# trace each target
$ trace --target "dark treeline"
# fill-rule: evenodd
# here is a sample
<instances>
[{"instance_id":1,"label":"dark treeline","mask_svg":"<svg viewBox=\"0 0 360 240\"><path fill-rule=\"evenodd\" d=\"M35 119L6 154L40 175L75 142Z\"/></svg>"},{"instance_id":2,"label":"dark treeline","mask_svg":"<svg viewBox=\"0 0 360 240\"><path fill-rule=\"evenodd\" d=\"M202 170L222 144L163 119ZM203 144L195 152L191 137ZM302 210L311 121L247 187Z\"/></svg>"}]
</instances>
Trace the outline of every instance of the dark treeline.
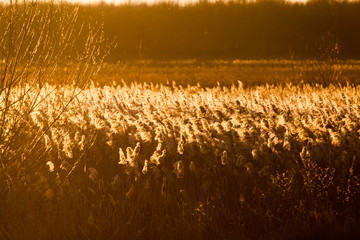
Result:
<instances>
[{"instance_id":1,"label":"dark treeline","mask_svg":"<svg viewBox=\"0 0 360 240\"><path fill-rule=\"evenodd\" d=\"M340 57L346 59L360 58L360 2L335 1L321 0L311 1L306 4L263 0L252 2L243 1L237 1L210 3L203 1L199 3L182 6L175 3L161 3L152 5L144 4L128 4L117 6L104 4L81 6L80 11L80 18L91 18L97 20L104 21L105 34L108 39L115 39L117 46L108 57L108 61L114 61L131 58L157 58L166 59L189 58L235 58L246 59L289 58L292 52L296 58L310 58L318 56L323 53L325 49L333 46L336 41L340 48Z\"/></svg>"},{"instance_id":2,"label":"dark treeline","mask_svg":"<svg viewBox=\"0 0 360 240\"><path fill-rule=\"evenodd\" d=\"M109 58L113 60L142 57L147 58L283 58L289 58L291 51L296 57L306 58L318 56L322 50L331 47L337 41L340 47L340 58L360 58L360 2L312 1L305 4L274 1L259 1L251 3L243 3L245 1L208 3L206 1L201 3L183 6L172 3L163 3L155 5L123 5L119 6L101 5L88 7L97 16L104 15L105 33L110 40L115 38L118 45Z\"/></svg>"}]
</instances>

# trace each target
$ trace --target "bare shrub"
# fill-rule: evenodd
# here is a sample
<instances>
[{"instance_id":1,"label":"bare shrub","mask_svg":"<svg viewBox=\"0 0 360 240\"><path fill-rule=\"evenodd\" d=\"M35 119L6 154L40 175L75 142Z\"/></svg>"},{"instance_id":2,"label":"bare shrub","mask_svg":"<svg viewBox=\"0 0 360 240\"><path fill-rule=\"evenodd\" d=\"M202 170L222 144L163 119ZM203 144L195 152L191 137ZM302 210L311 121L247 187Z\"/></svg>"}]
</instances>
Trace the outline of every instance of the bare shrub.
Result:
<instances>
[{"instance_id":1,"label":"bare shrub","mask_svg":"<svg viewBox=\"0 0 360 240\"><path fill-rule=\"evenodd\" d=\"M0 188L2 192L10 191L15 183L23 177L26 171L37 167L47 153L49 149L44 149L40 142L43 136L64 111L69 104L97 73L109 49L104 44L105 39L102 24L85 21L79 21L78 16L78 8L64 4L57 4L53 2L43 3L36 1L25 1L21 3L11 0L0 9L0 27L2 35L0 39L0 155ZM31 123L31 116L38 105L42 103L49 95L54 93L64 96L71 96L59 105L50 121L46 119L44 112L37 112L37 121L42 122L42 127L36 128ZM74 87L66 91L59 85L70 84ZM58 86L50 90L49 82ZM67 73L60 76L56 73L61 70Z\"/></svg>"},{"instance_id":2,"label":"bare shrub","mask_svg":"<svg viewBox=\"0 0 360 240\"><path fill-rule=\"evenodd\" d=\"M292 78L291 77L292 83L298 84L300 83L311 84L319 84L323 86L335 85L339 84L340 78L342 73L341 68L340 51L340 47L337 40L329 33L325 34L318 42L311 46L311 52L314 56L313 59L306 60L303 62L299 62L294 60L294 55L292 52L290 55L291 60Z\"/></svg>"}]
</instances>

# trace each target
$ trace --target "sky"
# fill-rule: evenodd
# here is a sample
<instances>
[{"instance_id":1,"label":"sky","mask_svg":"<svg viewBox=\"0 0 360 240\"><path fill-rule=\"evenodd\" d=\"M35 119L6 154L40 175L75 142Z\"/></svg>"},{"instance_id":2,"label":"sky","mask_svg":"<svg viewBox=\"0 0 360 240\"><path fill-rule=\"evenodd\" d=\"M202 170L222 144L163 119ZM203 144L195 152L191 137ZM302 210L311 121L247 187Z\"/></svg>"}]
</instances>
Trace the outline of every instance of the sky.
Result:
<instances>
[{"instance_id":1,"label":"sky","mask_svg":"<svg viewBox=\"0 0 360 240\"><path fill-rule=\"evenodd\" d=\"M78 1L87 3L98 2L104 2L118 4L127 3L131 2L132 3L138 3L142 2L153 3L159 2L162 0L67 0L70 1L74 1L72 2ZM189 2L195 2L198 0L174 0L174 1L179 3L182 4Z\"/></svg>"},{"instance_id":2,"label":"sky","mask_svg":"<svg viewBox=\"0 0 360 240\"><path fill-rule=\"evenodd\" d=\"M192 3L197 2L202 0L54 0L55 2L62 1L76 3L78 2L79 3L89 4L102 2L115 4L115 5L127 3L134 3L132 4L147 2L147 3L151 3L166 2L166 1L179 3L180 4L182 5L188 3ZM305 2L308 0L289 0L287 1L298 2ZM11 0L0 0L0 2L7 2L7 3ZM215 2L220 0L208 0L208 2ZM22 2L22 0L18 0L20 2ZM43 0L37 0L40 1L45 1ZM14 3L16 0L13 0ZM246 0L249 1L253 1L251 0ZM227 0L222 0L225 1ZM30 1L32 0L28 0Z\"/></svg>"},{"instance_id":3,"label":"sky","mask_svg":"<svg viewBox=\"0 0 360 240\"><path fill-rule=\"evenodd\" d=\"M138 3L145 2L150 3L163 2L168 0L65 0L68 2L74 2L89 3L93 3L102 2L118 4L129 3L129 2L134 3ZM184 4L193 2L197 2L200 0L169 0L175 2L176 2L180 4ZM304 2L307 0L291 0L290 1ZM218 0L207 0L210 2L215 2Z\"/></svg>"},{"instance_id":4,"label":"sky","mask_svg":"<svg viewBox=\"0 0 360 240\"><path fill-rule=\"evenodd\" d=\"M197 2L202 0L54 0L55 2L60 1L70 2L77 3L75 2L89 4L103 2L108 3L112 3L116 5L119 4L129 3L133 3L133 4L145 2L150 3L154 3L167 1L174 2L178 3L182 5L188 3L192 3ZM289 0L287 1L298 2L305 2L308 0ZM0 2L8 2L11 0L0 0ZM208 0L208 2L215 2L220 0ZM21 2L24 0L19 0L17 1ZM14 3L17 0L13 0ZM37 0L40 1L45 1L43 0ZM253 0L249 0L247 1L251 1ZM227 0L222 0L225 1ZM30 1L32 0L28 0Z\"/></svg>"}]
</instances>

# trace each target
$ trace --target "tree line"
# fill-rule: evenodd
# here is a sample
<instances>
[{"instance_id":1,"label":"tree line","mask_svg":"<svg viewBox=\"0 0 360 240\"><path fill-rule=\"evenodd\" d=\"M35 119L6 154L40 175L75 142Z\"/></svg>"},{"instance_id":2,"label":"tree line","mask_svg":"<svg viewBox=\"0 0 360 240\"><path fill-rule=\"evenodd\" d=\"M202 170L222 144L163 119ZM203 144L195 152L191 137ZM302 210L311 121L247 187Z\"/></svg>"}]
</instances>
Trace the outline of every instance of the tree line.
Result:
<instances>
[{"instance_id":1,"label":"tree line","mask_svg":"<svg viewBox=\"0 0 360 240\"><path fill-rule=\"evenodd\" d=\"M321 0L310 1L306 3L293 3L282 1L257 0L259 1L219 1L215 3L204 1L192 4L182 5L172 2L153 4L125 4L116 6L110 4L84 5L80 6L79 18L90 18L94 21L99 22L103 21L106 38L115 42L117 46L107 58L108 61L139 58L160 59L201 58L250 59L287 58L294 56L301 58L321 57L324 53L336 45L340 49L338 56L347 59L355 59L360 57L360 1L343 1Z\"/></svg>"}]
</instances>

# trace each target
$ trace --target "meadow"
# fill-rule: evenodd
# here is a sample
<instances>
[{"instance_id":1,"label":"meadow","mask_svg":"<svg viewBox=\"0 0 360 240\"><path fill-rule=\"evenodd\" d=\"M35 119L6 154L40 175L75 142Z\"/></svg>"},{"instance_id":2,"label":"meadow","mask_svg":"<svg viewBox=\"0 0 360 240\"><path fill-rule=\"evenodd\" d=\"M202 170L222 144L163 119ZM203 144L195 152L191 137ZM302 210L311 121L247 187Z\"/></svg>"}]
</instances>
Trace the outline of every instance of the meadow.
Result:
<instances>
[{"instance_id":1,"label":"meadow","mask_svg":"<svg viewBox=\"0 0 360 240\"><path fill-rule=\"evenodd\" d=\"M359 60L341 60L338 44L326 45L321 56L301 61L294 57L284 60L211 60L202 58L174 60L150 60L141 55L134 60L105 61L114 47L106 38L106 25L91 18L84 22L79 16L82 8L66 4L27 2L12 2L6 7L1 6L0 25L3 34L0 43L0 239L267 239L356 239L360 234L360 109Z\"/></svg>"},{"instance_id":2,"label":"meadow","mask_svg":"<svg viewBox=\"0 0 360 240\"><path fill-rule=\"evenodd\" d=\"M332 59L323 61L314 59L310 60L298 60L286 59L278 60L274 59L270 60L242 60L238 59L228 60L191 59L183 60L154 60L145 59L141 60L134 60L120 61L116 63L105 63L102 67L95 82L100 86L125 83L130 85L132 82L143 83L149 83L169 85L173 82L184 87L198 85L205 87L213 87L219 85L229 87L241 81L245 88L266 85L285 85L291 83L295 85L302 83L327 85L331 83L344 85L349 84L358 85L360 82L359 78L360 70L360 61L356 60L336 60Z\"/></svg>"},{"instance_id":3,"label":"meadow","mask_svg":"<svg viewBox=\"0 0 360 240\"><path fill-rule=\"evenodd\" d=\"M14 104L7 114L27 116L15 123L22 126L20 135L4 126L12 145L2 144L0 235L3 239L122 239L132 238L161 239L274 239L320 237L350 239L358 234L359 217L360 131L360 89L355 84L326 86L301 83L297 85L287 83L276 85L263 84L249 87L240 82L227 87L219 84L205 88L195 84L186 86L158 83L154 77L152 82L115 83L102 86L94 82L84 90L65 85L60 89L48 84L38 92L28 86L27 99L42 99L30 114L23 113L28 109L23 101ZM13 91L19 95L24 91L23 87ZM69 103L61 113L65 103Z\"/></svg>"}]
</instances>

